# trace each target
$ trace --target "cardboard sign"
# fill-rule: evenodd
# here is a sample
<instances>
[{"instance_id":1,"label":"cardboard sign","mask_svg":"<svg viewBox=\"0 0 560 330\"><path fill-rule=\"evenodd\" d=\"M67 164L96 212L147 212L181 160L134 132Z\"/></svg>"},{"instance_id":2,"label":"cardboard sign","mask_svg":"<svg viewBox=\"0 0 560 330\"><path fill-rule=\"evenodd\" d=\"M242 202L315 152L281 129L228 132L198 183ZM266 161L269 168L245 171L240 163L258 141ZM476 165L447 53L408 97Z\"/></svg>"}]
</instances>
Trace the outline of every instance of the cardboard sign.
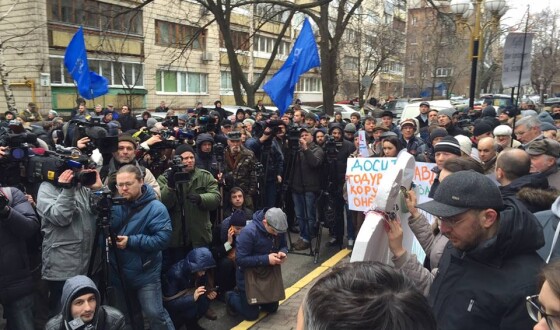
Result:
<instances>
[{"instance_id":1,"label":"cardboard sign","mask_svg":"<svg viewBox=\"0 0 560 330\"><path fill-rule=\"evenodd\" d=\"M365 137L366 132L362 130L361 130L357 133L359 133L359 154L363 157L369 157L368 146L367 147L366 135Z\"/></svg>"}]
</instances>

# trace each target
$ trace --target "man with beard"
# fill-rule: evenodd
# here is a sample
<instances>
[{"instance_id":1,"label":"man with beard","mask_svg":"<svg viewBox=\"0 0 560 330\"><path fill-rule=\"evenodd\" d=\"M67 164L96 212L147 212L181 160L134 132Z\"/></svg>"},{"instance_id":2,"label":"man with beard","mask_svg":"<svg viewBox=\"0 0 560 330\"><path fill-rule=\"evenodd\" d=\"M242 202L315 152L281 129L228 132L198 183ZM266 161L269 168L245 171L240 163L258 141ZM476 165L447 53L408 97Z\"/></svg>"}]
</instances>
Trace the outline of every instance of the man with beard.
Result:
<instances>
[{"instance_id":1,"label":"man with beard","mask_svg":"<svg viewBox=\"0 0 560 330\"><path fill-rule=\"evenodd\" d=\"M245 193L245 203L248 208L254 209L253 198L257 190L257 176L255 172L255 167L256 159L253 152L242 145L241 140L241 133L238 131L232 131L227 134L227 146L224 157L225 161L225 177L224 175L226 189L236 186L241 188ZM218 175L218 180L222 180L222 175Z\"/></svg>"}]
</instances>

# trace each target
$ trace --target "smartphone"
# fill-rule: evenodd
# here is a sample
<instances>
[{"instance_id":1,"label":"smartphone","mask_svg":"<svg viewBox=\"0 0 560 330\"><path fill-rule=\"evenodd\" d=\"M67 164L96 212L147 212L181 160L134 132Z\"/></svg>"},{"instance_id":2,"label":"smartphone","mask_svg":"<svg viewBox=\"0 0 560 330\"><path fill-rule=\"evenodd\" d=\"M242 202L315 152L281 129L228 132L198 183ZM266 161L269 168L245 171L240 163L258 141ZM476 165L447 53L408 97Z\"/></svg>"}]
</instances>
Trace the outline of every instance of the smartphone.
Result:
<instances>
[{"instance_id":1,"label":"smartphone","mask_svg":"<svg viewBox=\"0 0 560 330\"><path fill-rule=\"evenodd\" d=\"M215 286L217 287L210 288L206 288L206 290L207 292L216 291L219 289L219 286Z\"/></svg>"}]
</instances>

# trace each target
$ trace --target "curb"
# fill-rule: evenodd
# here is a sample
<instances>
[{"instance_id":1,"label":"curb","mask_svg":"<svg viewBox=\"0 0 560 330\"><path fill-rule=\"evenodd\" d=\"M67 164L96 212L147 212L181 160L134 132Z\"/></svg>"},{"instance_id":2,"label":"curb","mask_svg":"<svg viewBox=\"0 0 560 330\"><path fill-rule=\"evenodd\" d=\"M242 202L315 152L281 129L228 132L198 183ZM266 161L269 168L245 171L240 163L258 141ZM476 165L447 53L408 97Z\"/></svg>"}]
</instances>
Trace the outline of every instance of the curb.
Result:
<instances>
[{"instance_id":1,"label":"curb","mask_svg":"<svg viewBox=\"0 0 560 330\"><path fill-rule=\"evenodd\" d=\"M352 250L343 249L324 262L318 267L308 274L299 280L290 287L285 290L286 298L278 303L281 305L292 296L314 280L320 276L326 271L333 267L352 252ZM269 314L265 312L261 312L259 316L256 320L252 321L243 321L236 326L230 329L233 330L245 330L250 328L260 321Z\"/></svg>"}]
</instances>

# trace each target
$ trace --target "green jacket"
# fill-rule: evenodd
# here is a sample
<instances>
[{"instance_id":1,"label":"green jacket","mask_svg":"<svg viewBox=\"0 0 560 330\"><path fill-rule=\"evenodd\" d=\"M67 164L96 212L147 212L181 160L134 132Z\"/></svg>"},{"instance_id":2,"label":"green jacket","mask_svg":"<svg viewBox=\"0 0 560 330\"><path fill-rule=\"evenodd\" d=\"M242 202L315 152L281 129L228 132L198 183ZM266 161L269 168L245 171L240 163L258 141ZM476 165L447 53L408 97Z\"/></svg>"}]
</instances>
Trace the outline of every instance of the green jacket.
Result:
<instances>
[{"instance_id":1,"label":"green jacket","mask_svg":"<svg viewBox=\"0 0 560 330\"><path fill-rule=\"evenodd\" d=\"M210 172L197 168L195 168L189 181L181 184L183 188L183 204L187 229L185 240L186 245L194 248L203 246L208 247L212 240L212 224L210 220L210 212L218 208L220 204L221 197L219 191L217 182ZM182 247L184 242L182 236L183 232L180 206L177 200L177 195L178 191L169 189L167 185L167 177L169 170L157 178L161 189L161 201L167 208L171 216L173 229L170 245L173 248ZM193 193L201 195L201 202L198 206L187 200L186 196Z\"/></svg>"}]
</instances>

